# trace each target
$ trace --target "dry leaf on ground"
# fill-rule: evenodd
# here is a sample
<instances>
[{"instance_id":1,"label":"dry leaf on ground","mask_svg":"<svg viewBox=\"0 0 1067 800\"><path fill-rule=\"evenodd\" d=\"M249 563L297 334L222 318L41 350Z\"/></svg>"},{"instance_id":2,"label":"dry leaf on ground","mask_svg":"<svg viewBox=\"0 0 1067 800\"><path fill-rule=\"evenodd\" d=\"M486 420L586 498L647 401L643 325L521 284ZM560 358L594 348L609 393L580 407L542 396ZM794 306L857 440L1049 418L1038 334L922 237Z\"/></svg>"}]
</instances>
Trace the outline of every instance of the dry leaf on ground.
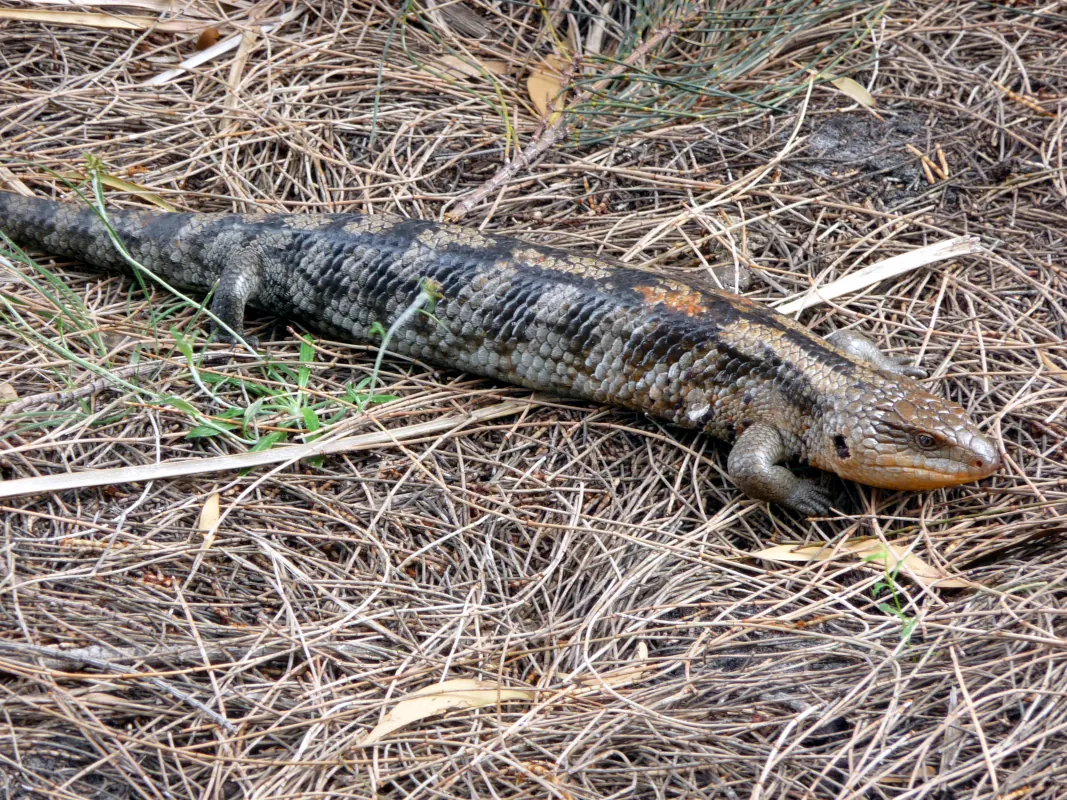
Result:
<instances>
[{"instance_id":1,"label":"dry leaf on ground","mask_svg":"<svg viewBox=\"0 0 1067 800\"><path fill-rule=\"evenodd\" d=\"M450 54L440 57L439 61L444 71L453 73L468 77L483 77L486 73L498 76L508 73L508 63L501 60L480 60L472 58L463 58Z\"/></svg>"},{"instance_id":2,"label":"dry leaf on ground","mask_svg":"<svg viewBox=\"0 0 1067 800\"><path fill-rule=\"evenodd\" d=\"M565 61L558 56L549 56L537 67L532 70L527 80L527 90L530 97L541 117L548 118L551 112L550 122L554 120L565 105L566 99L566 92L562 92Z\"/></svg>"},{"instance_id":3,"label":"dry leaf on ground","mask_svg":"<svg viewBox=\"0 0 1067 800\"><path fill-rule=\"evenodd\" d=\"M875 99L867 89L853 79L848 77L839 77L830 81L839 90L855 101L866 107L873 107L877 104Z\"/></svg>"},{"instance_id":4,"label":"dry leaf on ground","mask_svg":"<svg viewBox=\"0 0 1067 800\"><path fill-rule=\"evenodd\" d=\"M859 557L863 563L872 563L882 565L891 571L899 567L924 586L935 585L939 588L966 588L975 585L970 582L948 577L945 573L912 553L907 553L907 546L891 544L887 546L877 539L871 538L853 539L838 545L779 545L756 552L754 557L777 562L800 562L823 561L848 555Z\"/></svg>"},{"instance_id":5,"label":"dry leaf on ground","mask_svg":"<svg viewBox=\"0 0 1067 800\"><path fill-rule=\"evenodd\" d=\"M425 687L415 692L391 709L359 744L366 745L374 744L400 728L428 717L454 709L478 708L510 700L533 700L533 692L503 688L493 683L469 679L454 679Z\"/></svg>"},{"instance_id":6,"label":"dry leaf on ground","mask_svg":"<svg viewBox=\"0 0 1067 800\"><path fill-rule=\"evenodd\" d=\"M575 676L575 681L584 688L577 693L583 695L589 694L597 690L608 688L616 689L631 685L639 682L656 669L657 665L649 662L649 650L647 642L641 640L638 644L636 653L632 664L607 673L589 678Z\"/></svg>"},{"instance_id":7,"label":"dry leaf on ground","mask_svg":"<svg viewBox=\"0 0 1067 800\"><path fill-rule=\"evenodd\" d=\"M220 500L218 492L213 492L206 500L199 516L197 528L206 534L205 536L206 542L205 546L208 547L213 539L220 519Z\"/></svg>"},{"instance_id":8,"label":"dry leaf on ground","mask_svg":"<svg viewBox=\"0 0 1067 800\"><path fill-rule=\"evenodd\" d=\"M179 211L176 207L141 185L107 174L100 176L101 183L105 186L116 190L131 193L165 211L172 212ZM70 172L63 175L67 180L76 181L83 181L88 180L88 176L77 172Z\"/></svg>"},{"instance_id":9,"label":"dry leaf on ground","mask_svg":"<svg viewBox=\"0 0 1067 800\"><path fill-rule=\"evenodd\" d=\"M937 242L883 260L849 273L827 285L813 288L800 296L771 303L779 313L789 315L805 309L850 293L861 291L872 285L938 261L985 252L978 236L967 235Z\"/></svg>"},{"instance_id":10,"label":"dry leaf on ground","mask_svg":"<svg viewBox=\"0 0 1067 800\"><path fill-rule=\"evenodd\" d=\"M0 20L13 20L35 22L58 27L73 25L107 29L134 30L145 30L149 29L160 32L186 32L195 30L201 27L202 23L190 20L160 20L154 17L89 13L26 9L0 9Z\"/></svg>"}]
</instances>

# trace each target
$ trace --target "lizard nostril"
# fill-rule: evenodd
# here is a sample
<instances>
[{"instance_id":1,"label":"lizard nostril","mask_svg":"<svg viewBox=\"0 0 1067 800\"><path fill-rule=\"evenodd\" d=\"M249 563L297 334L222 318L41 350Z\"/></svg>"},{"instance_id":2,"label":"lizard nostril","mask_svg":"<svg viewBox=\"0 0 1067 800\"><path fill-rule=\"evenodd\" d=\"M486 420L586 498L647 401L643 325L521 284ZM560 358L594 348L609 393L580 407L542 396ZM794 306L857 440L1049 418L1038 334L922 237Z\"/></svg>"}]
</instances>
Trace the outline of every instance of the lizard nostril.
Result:
<instances>
[{"instance_id":1,"label":"lizard nostril","mask_svg":"<svg viewBox=\"0 0 1067 800\"><path fill-rule=\"evenodd\" d=\"M984 467L984 462L980 459L976 459L973 463L973 467L980 469Z\"/></svg>"}]
</instances>

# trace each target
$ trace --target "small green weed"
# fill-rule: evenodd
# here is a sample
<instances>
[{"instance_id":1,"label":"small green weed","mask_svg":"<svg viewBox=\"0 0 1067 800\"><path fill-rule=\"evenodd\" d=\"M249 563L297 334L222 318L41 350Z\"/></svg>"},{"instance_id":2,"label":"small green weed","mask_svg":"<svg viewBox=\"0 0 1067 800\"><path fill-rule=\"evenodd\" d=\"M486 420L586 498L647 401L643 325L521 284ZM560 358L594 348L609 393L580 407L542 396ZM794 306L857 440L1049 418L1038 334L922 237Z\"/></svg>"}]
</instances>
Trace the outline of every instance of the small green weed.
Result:
<instances>
[{"instance_id":1,"label":"small green weed","mask_svg":"<svg viewBox=\"0 0 1067 800\"><path fill-rule=\"evenodd\" d=\"M886 592L890 602L883 601L878 603L877 608L884 613L897 618L901 624L901 637L903 644L907 646L919 620L905 612L897 582L901 563L897 562L892 568L889 567L890 557L884 549L878 552L872 553L865 557L864 561L868 562L881 561L885 568L884 579L875 584L872 588L872 595L876 600Z\"/></svg>"}]
</instances>

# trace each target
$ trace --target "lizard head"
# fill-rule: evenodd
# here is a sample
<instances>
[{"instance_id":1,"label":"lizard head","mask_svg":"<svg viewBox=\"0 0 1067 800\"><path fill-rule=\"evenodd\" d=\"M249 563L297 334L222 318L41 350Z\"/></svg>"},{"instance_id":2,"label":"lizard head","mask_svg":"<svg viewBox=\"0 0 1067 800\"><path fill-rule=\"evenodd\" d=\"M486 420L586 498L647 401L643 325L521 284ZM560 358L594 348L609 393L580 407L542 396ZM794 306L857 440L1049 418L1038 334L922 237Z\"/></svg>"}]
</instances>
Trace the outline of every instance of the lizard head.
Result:
<instances>
[{"instance_id":1,"label":"lizard head","mask_svg":"<svg viewBox=\"0 0 1067 800\"><path fill-rule=\"evenodd\" d=\"M814 427L817 441L809 441L811 460L815 466L867 485L900 490L929 490L972 482L993 474L1001 467L1001 459L994 441L976 427L961 407L922 390L910 380L903 379L892 386L872 388L862 395L856 395L823 416L822 424Z\"/></svg>"}]
</instances>

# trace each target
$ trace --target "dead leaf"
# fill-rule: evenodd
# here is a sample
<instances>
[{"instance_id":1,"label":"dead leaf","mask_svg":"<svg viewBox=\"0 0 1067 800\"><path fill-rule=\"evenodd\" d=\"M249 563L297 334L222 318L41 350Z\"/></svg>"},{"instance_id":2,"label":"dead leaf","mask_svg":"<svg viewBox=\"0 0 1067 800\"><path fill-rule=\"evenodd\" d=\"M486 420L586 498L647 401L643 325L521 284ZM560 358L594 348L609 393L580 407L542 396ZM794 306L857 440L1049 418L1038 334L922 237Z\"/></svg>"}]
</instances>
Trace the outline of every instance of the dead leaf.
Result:
<instances>
[{"instance_id":1,"label":"dead leaf","mask_svg":"<svg viewBox=\"0 0 1067 800\"><path fill-rule=\"evenodd\" d=\"M201 531L205 533L205 539L204 548L206 549L210 547L214 539L220 519L220 501L218 492L213 492L206 500L199 516L197 528Z\"/></svg>"},{"instance_id":2,"label":"dead leaf","mask_svg":"<svg viewBox=\"0 0 1067 800\"><path fill-rule=\"evenodd\" d=\"M10 382L4 382L0 384L0 401L13 401L18 399L18 395L17 392Z\"/></svg>"},{"instance_id":3,"label":"dead leaf","mask_svg":"<svg viewBox=\"0 0 1067 800\"><path fill-rule=\"evenodd\" d=\"M565 106L566 93L562 92L563 74L565 67L565 62L559 56L549 56L536 68L532 70L527 80L527 89L530 97L541 117L548 118L550 122L554 122Z\"/></svg>"},{"instance_id":4,"label":"dead leaf","mask_svg":"<svg viewBox=\"0 0 1067 800\"><path fill-rule=\"evenodd\" d=\"M152 204L168 212L177 212L177 208L140 185L114 176L105 174L100 176L101 183L110 188L134 194ZM79 181L88 179L85 175L71 172L60 176L68 180Z\"/></svg>"},{"instance_id":5,"label":"dead leaf","mask_svg":"<svg viewBox=\"0 0 1067 800\"><path fill-rule=\"evenodd\" d=\"M778 562L802 562L823 561L848 554L859 557L863 563L873 563L881 565L891 571L899 567L925 587L936 584L937 588L967 588L973 586L973 582L950 578L943 572L912 553L907 554L907 546L891 544L887 547L879 539L863 538L850 540L839 545L780 545L756 552L755 557Z\"/></svg>"},{"instance_id":6,"label":"dead leaf","mask_svg":"<svg viewBox=\"0 0 1067 800\"><path fill-rule=\"evenodd\" d=\"M656 666L649 663L649 649L647 644L644 640L640 640L632 664L591 678L575 677L575 682L582 687L577 693L580 697L606 688L621 688L640 682L649 674L655 671Z\"/></svg>"},{"instance_id":7,"label":"dead leaf","mask_svg":"<svg viewBox=\"0 0 1067 800\"><path fill-rule=\"evenodd\" d=\"M101 182L106 186L120 191L124 191L137 195L152 204L168 212L176 212L178 209L169 203L140 185L112 176L101 176Z\"/></svg>"},{"instance_id":8,"label":"dead leaf","mask_svg":"<svg viewBox=\"0 0 1067 800\"><path fill-rule=\"evenodd\" d=\"M174 0L35 0L35 5L57 5L68 6L89 5L99 8L111 6L119 6L127 8L135 8L162 13L174 13ZM203 11L190 4L185 4L180 12L184 15L203 16Z\"/></svg>"},{"instance_id":9,"label":"dead leaf","mask_svg":"<svg viewBox=\"0 0 1067 800\"><path fill-rule=\"evenodd\" d=\"M454 709L469 708L478 708L511 700L531 701L533 697L532 692L504 688L492 683L470 679L454 679L422 688L398 703L382 719L358 744L365 745L374 744L400 728L428 717Z\"/></svg>"},{"instance_id":10,"label":"dead leaf","mask_svg":"<svg viewBox=\"0 0 1067 800\"><path fill-rule=\"evenodd\" d=\"M483 77L487 73L498 76L506 74L508 70L507 62L496 60L488 60L466 59L450 54L440 57L440 61L446 71L469 77Z\"/></svg>"},{"instance_id":11,"label":"dead leaf","mask_svg":"<svg viewBox=\"0 0 1067 800\"><path fill-rule=\"evenodd\" d=\"M31 21L60 26L83 26L108 29L137 30L151 29L158 32L188 32L200 28L203 23L194 21L182 21L176 20L162 21L155 17L99 14L90 13L24 9L0 9L0 20L10 20Z\"/></svg>"},{"instance_id":12,"label":"dead leaf","mask_svg":"<svg viewBox=\"0 0 1067 800\"><path fill-rule=\"evenodd\" d=\"M831 83L839 90L861 105L868 107L875 107L877 103L875 99L866 88L851 78L847 77L840 77L831 80Z\"/></svg>"},{"instance_id":13,"label":"dead leaf","mask_svg":"<svg viewBox=\"0 0 1067 800\"><path fill-rule=\"evenodd\" d=\"M104 707L119 707L129 705L129 700L123 697L105 692L96 691L92 691L78 696L78 698L83 704Z\"/></svg>"},{"instance_id":14,"label":"dead leaf","mask_svg":"<svg viewBox=\"0 0 1067 800\"><path fill-rule=\"evenodd\" d=\"M1039 350L1038 352L1039 358L1052 376L1061 377L1067 376L1067 370L1057 366L1045 352ZM0 397L3 397L3 387L0 385Z\"/></svg>"},{"instance_id":15,"label":"dead leaf","mask_svg":"<svg viewBox=\"0 0 1067 800\"><path fill-rule=\"evenodd\" d=\"M199 52L213 46L219 41L220 35L219 29L215 27L207 27L199 36L195 45L195 50Z\"/></svg>"},{"instance_id":16,"label":"dead leaf","mask_svg":"<svg viewBox=\"0 0 1067 800\"><path fill-rule=\"evenodd\" d=\"M966 255L981 253L985 251L978 236L969 235L948 239L888 258L845 275L824 286L814 288L795 298L776 301L772 304L779 313L790 315L796 312L850 293L856 292L883 280L898 276L935 262Z\"/></svg>"}]
</instances>

